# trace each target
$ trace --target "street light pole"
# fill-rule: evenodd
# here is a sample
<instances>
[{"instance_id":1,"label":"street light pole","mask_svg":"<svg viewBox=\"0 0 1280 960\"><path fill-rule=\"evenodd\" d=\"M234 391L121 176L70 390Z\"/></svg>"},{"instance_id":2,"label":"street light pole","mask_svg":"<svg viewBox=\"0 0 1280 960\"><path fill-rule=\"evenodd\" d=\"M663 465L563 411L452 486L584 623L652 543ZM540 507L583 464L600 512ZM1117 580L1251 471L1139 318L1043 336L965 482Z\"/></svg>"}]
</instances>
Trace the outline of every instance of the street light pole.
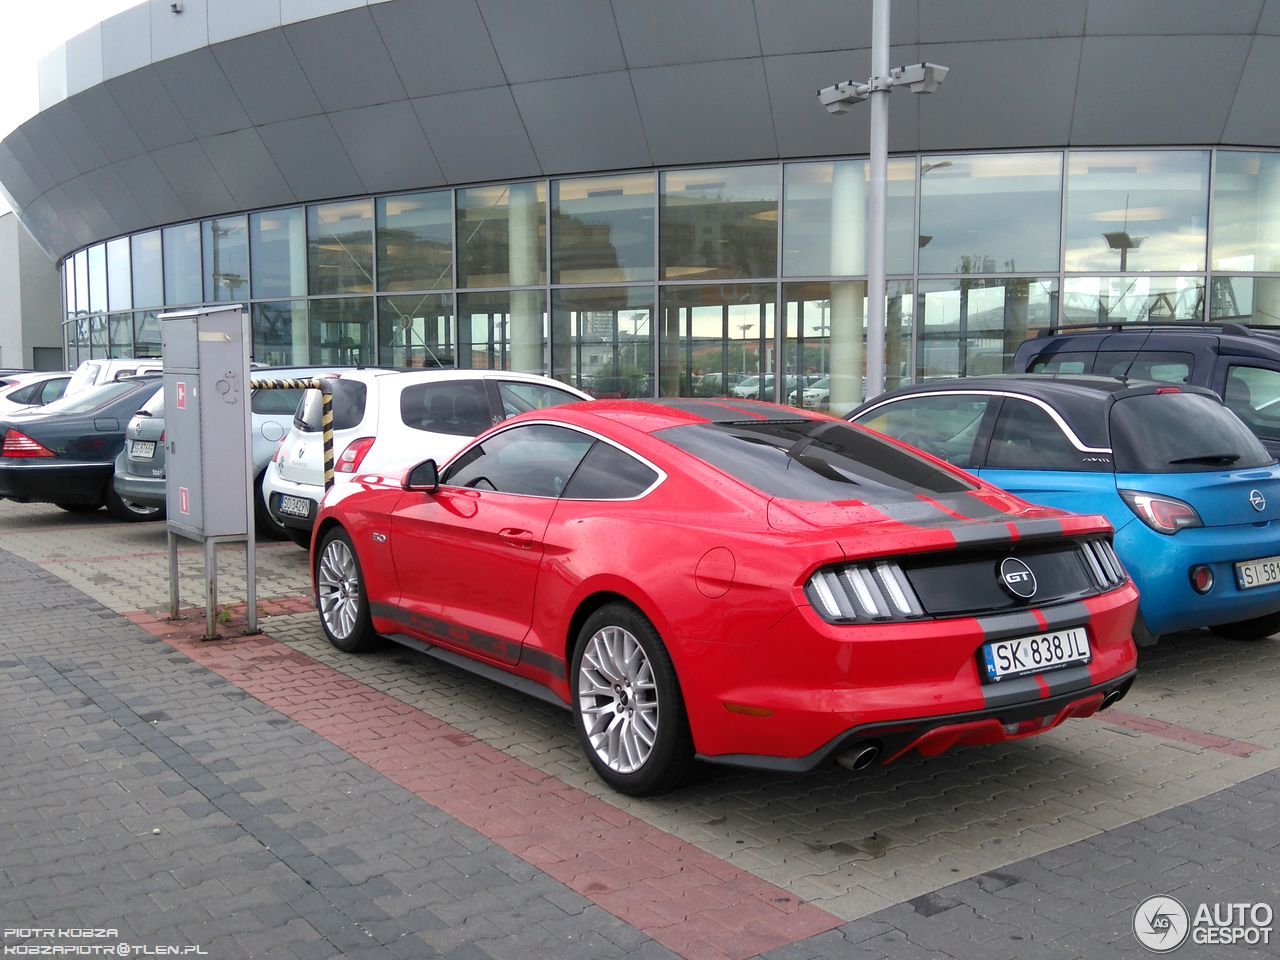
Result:
<instances>
[{"instance_id":1,"label":"street light pole","mask_svg":"<svg viewBox=\"0 0 1280 960\"><path fill-rule=\"evenodd\" d=\"M890 87L876 82L889 75L890 0L874 0L872 22L872 76L870 86L870 131L868 219L867 223L868 241L866 245L867 272L866 395L864 400L879 395L884 389L885 345L885 246L887 235L887 212L888 120Z\"/></svg>"},{"instance_id":2,"label":"street light pole","mask_svg":"<svg viewBox=\"0 0 1280 960\"><path fill-rule=\"evenodd\" d=\"M872 75L867 82L844 81L818 90L819 100L830 113L845 113L852 104L871 98L867 243L867 333L866 366L867 396L871 397L883 392L885 369L885 262L888 152L888 95L896 85L904 85L915 94L934 93L950 69L930 62L892 68L888 66L890 43L890 0L873 0L871 41Z\"/></svg>"}]
</instances>

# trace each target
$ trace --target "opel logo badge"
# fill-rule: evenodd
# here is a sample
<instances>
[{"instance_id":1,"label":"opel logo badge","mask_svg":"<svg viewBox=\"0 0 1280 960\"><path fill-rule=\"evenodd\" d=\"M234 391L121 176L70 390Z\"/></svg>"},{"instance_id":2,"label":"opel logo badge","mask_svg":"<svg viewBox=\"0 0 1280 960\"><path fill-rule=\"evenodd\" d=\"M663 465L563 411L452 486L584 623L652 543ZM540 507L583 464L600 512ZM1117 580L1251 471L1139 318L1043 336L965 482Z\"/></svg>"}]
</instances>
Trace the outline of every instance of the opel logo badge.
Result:
<instances>
[{"instance_id":1,"label":"opel logo badge","mask_svg":"<svg viewBox=\"0 0 1280 960\"><path fill-rule=\"evenodd\" d=\"M1266 506L1266 498L1258 489L1252 489L1249 495L1249 502L1255 511L1262 512Z\"/></svg>"},{"instance_id":2,"label":"opel logo badge","mask_svg":"<svg viewBox=\"0 0 1280 960\"><path fill-rule=\"evenodd\" d=\"M1035 575L1026 563L1015 557L1008 557L1002 561L999 569L1000 581L1004 588L1015 597L1024 600L1029 600L1036 594L1038 587Z\"/></svg>"}]
</instances>

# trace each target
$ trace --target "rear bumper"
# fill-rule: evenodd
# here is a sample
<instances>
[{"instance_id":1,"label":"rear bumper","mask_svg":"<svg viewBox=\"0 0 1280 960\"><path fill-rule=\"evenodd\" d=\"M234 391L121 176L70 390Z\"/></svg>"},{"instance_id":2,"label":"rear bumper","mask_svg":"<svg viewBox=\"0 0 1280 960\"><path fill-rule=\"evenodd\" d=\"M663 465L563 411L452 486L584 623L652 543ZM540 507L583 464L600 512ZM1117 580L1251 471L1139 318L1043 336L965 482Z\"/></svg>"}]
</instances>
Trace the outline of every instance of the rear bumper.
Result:
<instances>
[{"instance_id":1,"label":"rear bumper","mask_svg":"<svg viewBox=\"0 0 1280 960\"><path fill-rule=\"evenodd\" d=\"M62 503L80 505L103 505L106 485L111 480L114 462L83 462L41 458L29 462L0 459L0 497L25 502Z\"/></svg>"},{"instance_id":2,"label":"rear bumper","mask_svg":"<svg viewBox=\"0 0 1280 960\"><path fill-rule=\"evenodd\" d=\"M114 491L122 498L138 505L161 507L166 506L166 483L164 478L147 478L116 472L113 478Z\"/></svg>"},{"instance_id":3,"label":"rear bumper","mask_svg":"<svg viewBox=\"0 0 1280 960\"><path fill-rule=\"evenodd\" d=\"M262 493L267 511L275 522L288 528L306 531L312 531L319 511L319 501L322 490L313 485L297 483L281 477L274 463L268 465L264 478ZM311 504L309 515L305 518L283 513L278 508L280 496L290 496L304 499Z\"/></svg>"},{"instance_id":4,"label":"rear bumper","mask_svg":"<svg viewBox=\"0 0 1280 960\"><path fill-rule=\"evenodd\" d=\"M886 765L914 751L926 757L937 756L957 747L986 745L1023 739L1051 730L1068 719L1087 717L1123 699L1136 677L1135 669L1112 680L1069 693L977 711L928 717L910 721L867 724L849 729L806 756L790 758L738 754L699 757L709 762L750 767L788 773L804 773L834 760L842 754L872 746L876 752L871 765Z\"/></svg>"}]
</instances>

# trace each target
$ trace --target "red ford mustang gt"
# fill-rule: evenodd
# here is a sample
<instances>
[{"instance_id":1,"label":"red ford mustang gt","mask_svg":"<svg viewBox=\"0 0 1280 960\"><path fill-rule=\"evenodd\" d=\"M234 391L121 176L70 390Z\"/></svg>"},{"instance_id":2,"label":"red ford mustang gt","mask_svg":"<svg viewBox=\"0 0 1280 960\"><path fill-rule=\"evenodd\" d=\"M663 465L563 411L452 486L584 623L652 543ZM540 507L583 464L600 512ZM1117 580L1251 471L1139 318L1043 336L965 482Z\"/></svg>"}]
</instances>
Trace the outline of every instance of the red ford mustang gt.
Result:
<instances>
[{"instance_id":1,"label":"red ford mustang gt","mask_svg":"<svg viewBox=\"0 0 1280 960\"><path fill-rule=\"evenodd\" d=\"M358 652L387 636L571 708L587 757L603 779L619 791L637 795L673 788L698 759L799 772L833 760L853 770L905 755L1024 738L1104 708L1124 697L1135 676L1136 651L1130 635L1138 596L1111 549L1108 522L1028 505L919 451L866 429L819 414L750 401L670 400L575 404L521 415L483 434L441 469L428 460L398 478L366 476L331 493L318 518L312 558L317 605L328 640L343 651Z\"/></svg>"}]
</instances>

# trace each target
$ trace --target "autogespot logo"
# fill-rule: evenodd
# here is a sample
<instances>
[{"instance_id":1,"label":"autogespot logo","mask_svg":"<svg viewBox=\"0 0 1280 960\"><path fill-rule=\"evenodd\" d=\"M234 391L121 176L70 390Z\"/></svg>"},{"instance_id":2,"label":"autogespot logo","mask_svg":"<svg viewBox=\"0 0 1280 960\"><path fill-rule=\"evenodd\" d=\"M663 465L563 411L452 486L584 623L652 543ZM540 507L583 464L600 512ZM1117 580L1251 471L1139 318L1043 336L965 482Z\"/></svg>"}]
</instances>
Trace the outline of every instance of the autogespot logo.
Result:
<instances>
[{"instance_id":1,"label":"autogespot logo","mask_svg":"<svg viewBox=\"0 0 1280 960\"><path fill-rule=\"evenodd\" d=\"M1173 897L1160 895L1147 898L1138 907L1133 916L1133 928L1135 936L1142 946L1154 952L1163 953L1175 950L1186 941L1190 929L1189 915L1183 904Z\"/></svg>"}]
</instances>

